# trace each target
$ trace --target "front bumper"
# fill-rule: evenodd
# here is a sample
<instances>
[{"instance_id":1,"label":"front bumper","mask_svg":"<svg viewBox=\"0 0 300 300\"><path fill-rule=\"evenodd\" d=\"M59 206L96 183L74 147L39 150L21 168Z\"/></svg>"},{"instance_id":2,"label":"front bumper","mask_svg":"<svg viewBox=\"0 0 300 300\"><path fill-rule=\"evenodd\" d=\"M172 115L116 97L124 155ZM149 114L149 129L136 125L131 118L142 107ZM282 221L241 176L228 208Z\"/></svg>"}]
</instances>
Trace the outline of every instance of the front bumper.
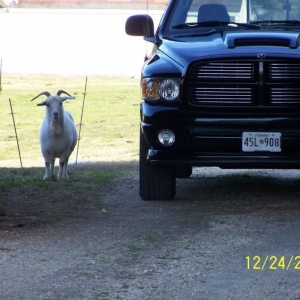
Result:
<instances>
[{"instance_id":1,"label":"front bumper","mask_svg":"<svg viewBox=\"0 0 300 300\"><path fill-rule=\"evenodd\" d=\"M285 114L285 116L267 116L265 115L256 117L247 115L232 116L206 115L185 112L173 107L152 106L142 102L141 109L141 127L149 147L147 160L153 164L166 164L200 166L214 166L222 168L291 169L295 169L300 168L300 136L300 114ZM281 132L281 152L243 152L242 147L242 136L243 132ZM170 129L175 133L176 141L174 145L169 147L165 147L160 144L157 138L157 132L162 129Z\"/></svg>"}]
</instances>

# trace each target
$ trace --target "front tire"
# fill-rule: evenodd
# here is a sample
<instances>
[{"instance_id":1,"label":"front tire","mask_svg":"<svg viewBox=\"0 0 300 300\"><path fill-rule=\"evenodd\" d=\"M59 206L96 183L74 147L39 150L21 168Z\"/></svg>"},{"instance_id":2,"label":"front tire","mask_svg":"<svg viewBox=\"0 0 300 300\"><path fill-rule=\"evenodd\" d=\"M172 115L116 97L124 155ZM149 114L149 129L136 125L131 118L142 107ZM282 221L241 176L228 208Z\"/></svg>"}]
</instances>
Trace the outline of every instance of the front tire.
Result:
<instances>
[{"instance_id":1,"label":"front tire","mask_svg":"<svg viewBox=\"0 0 300 300\"><path fill-rule=\"evenodd\" d=\"M176 190L176 182L175 171L173 166L165 165L151 165L147 160L147 156L149 148L143 134L140 130L140 160L139 165L140 187L140 195L143 200L171 200L174 198Z\"/></svg>"}]
</instances>

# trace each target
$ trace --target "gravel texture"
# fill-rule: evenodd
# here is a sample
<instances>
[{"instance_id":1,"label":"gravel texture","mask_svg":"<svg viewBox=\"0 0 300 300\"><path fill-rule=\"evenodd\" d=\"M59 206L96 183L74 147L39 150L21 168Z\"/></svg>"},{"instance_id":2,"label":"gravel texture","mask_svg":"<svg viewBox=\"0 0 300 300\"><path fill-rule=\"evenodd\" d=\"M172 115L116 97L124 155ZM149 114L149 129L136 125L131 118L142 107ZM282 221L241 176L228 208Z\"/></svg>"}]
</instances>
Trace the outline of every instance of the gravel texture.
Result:
<instances>
[{"instance_id":1,"label":"gravel texture","mask_svg":"<svg viewBox=\"0 0 300 300\"><path fill-rule=\"evenodd\" d=\"M138 172L134 168L125 176L115 179L107 186L100 187L96 194L87 192L83 202L76 194L57 194L53 191L33 190L25 187L6 195L6 217L0 217L0 291L2 300L19 299L126 299L134 300L163 299L193 300L212 299L300 299L300 259L299 192L299 171L249 171L245 170L223 171L216 168L195 169L192 178L177 180L177 195L174 201L142 201L138 195ZM249 255L249 270L246 259Z\"/></svg>"}]
</instances>

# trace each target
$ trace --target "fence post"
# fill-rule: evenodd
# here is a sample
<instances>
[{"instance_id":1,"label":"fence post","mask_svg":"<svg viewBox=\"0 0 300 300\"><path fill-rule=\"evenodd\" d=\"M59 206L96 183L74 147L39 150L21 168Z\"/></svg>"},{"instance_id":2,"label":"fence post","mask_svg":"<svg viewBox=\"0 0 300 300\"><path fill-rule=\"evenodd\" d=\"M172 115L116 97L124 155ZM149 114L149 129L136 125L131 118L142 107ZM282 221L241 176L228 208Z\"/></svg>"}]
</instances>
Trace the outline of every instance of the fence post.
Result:
<instances>
[{"instance_id":1,"label":"fence post","mask_svg":"<svg viewBox=\"0 0 300 300\"><path fill-rule=\"evenodd\" d=\"M11 102L11 101L10 97L9 100L11 111L13 122L15 134L16 139L17 143L17 145L19 156L21 168L22 168L22 163L20 150L18 138L17 133L16 127L15 123L13 110Z\"/></svg>"},{"instance_id":2,"label":"fence post","mask_svg":"<svg viewBox=\"0 0 300 300\"><path fill-rule=\"evenodd\" d=\"M78 143L77 146L76 160L75 164L77 164L77 161L79 148L81 133L81 129L83 116L84 106L85 99L87 92L86 93L87 85L87 81L88 77L86 77L85 84L85 89L83 93L84 96L83 99L82 107L81 116L79 127Z\"/></svg>"}]
</instances>

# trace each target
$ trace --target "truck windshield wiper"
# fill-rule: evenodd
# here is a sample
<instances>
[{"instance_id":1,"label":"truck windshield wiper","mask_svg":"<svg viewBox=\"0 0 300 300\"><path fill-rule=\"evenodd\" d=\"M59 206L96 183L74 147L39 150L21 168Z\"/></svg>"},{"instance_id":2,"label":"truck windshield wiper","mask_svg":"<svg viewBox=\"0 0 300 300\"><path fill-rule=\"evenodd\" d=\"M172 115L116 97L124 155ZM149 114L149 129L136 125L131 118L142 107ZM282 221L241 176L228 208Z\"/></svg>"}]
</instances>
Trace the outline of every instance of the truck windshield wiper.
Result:
<instances>
[{"instance_id":1,"label":"truck windshield wiper","mask_svg":"<svg viewBox=\"0 0 300 300\"><path fill-rule=\"evenodd\" d=\"M300 21L296 20L263 20L261 21L254 21L249 24L252 25L287 25L289 26L300 25Z\"/></svg>"},{"instance_id":2,"label":"truck windshield wiper","mask_svg":"<svg viewBox=\"0 0 300 300\"><path fill-rule=\"evenodd\" d=\"M174 29L183 29L190 28L205 27L224 26L224 25L227 26L234 28L241 27L251 29L260 29L260 27L254 24L240 23L231 22L215 21L208 21L204 22L194 22L179 24L172 27Z\"/></svg>"}]
</instances>

